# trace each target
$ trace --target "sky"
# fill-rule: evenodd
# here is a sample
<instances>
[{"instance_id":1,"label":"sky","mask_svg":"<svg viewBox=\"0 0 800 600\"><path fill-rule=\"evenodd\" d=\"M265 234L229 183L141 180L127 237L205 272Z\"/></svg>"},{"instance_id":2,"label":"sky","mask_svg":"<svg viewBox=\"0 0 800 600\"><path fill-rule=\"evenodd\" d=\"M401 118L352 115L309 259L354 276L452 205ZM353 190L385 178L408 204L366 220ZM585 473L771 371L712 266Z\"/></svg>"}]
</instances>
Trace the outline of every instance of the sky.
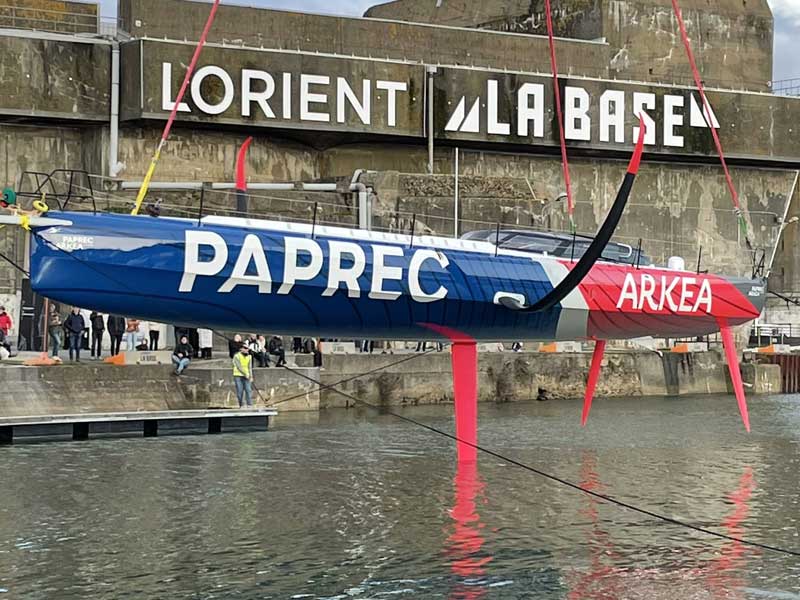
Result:
<instances>
[{"instance_id":1,"label":"sky","mask_svg":"<svg viewBox=\"0 0 800 600\"><path fill-rule=\"evenodd\" d=\"M800 67L795 59L800 49L800 0L769 0L775 19L774 81L800 77Z\"/></svg>"},{"instance_id":2,"label":"sky","mask_svg":"<svg viewBox=\"0 0 800 600\"><path fill-rule=\"evenodd\" d=\"M800 78L800 63L795 59L800 50L800 0L768 0L775 17L774 81L796 78ZM357 16L361 16L370 6L380 3L380 0L247 0L241 1L235 0L231 3L272 8ZM116 11L116 0L100 0L103 15L113 16Z\"/></svg>"}]
</instances>

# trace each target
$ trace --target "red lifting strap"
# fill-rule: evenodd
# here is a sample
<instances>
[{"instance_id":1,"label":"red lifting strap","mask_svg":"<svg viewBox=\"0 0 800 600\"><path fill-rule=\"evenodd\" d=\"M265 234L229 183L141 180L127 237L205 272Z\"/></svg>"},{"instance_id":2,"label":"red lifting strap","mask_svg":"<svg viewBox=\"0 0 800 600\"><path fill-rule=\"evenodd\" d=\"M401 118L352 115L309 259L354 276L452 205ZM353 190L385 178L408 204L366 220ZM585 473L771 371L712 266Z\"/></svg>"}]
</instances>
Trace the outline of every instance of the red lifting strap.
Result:
<instances>
[{"instance_id":1,"label":"red lifting strap","mask_svg":"<svg viewBox=\"0 0 800 600\"><path fill-rule=\"evenodd\" d=\"M723 168L726 180L740 225L749 247L750 243L747 237L747 225L740 204L739 196L728 168L720 138L714 126L711 107L706 95L704 88L687 33L681 10L677 0L672 0L673 9L678 23L682 39L697 88L701 97L703 115L710 130Z\"/></svg>"},{"instance_id":2,"label":"red lifting strap","mask_svg":"<svg viewBox=\"0 0 800 600\"><path fill-rule=\"evenodd\" d=\"M574 206L565 136L563 112L561 98L561 94L558 79L558 72L555 48L551 10L551 0L545 0L545 9L550 51L551 67L552 72L557 116L559 127L563 174L566 188L568 213L569 217L571 230L575 232L574 216L573 218Z\"/></svg>"}]
</instances>

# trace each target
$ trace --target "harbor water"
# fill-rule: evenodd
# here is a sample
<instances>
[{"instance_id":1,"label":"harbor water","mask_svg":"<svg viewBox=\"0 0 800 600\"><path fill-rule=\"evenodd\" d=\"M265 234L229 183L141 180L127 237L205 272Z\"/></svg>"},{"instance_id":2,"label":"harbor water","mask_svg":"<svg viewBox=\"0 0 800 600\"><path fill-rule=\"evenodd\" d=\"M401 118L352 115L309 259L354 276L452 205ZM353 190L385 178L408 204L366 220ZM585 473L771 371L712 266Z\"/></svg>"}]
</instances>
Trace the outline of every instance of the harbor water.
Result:
<instances>
[{"instance_id":1,"label":"harbor water","mask_svg":"<svg viewBox=\"0 0 800 600\"><path fill-rule=\"evenodd\" d=\"M390 415L361 408L304 415L279 416L272 432L149 439L102 439L81 443L39 443L0 448L0 598L339 599L422 598L653 599L753 598L800 599L800 558L713 537L614 506L492 456L480 455L477 466L456 468L453 441ZM500 454L624 502L730 536L799 551L800 479L800 396L764 397L751 401L752 434L744 433L733 397L596 400L587 428L581 429L579 401L487 405L480 407L480 443ZM404 415L449 432L453 429L452 406L397 409Z\"/></svg>"}]
</instances>

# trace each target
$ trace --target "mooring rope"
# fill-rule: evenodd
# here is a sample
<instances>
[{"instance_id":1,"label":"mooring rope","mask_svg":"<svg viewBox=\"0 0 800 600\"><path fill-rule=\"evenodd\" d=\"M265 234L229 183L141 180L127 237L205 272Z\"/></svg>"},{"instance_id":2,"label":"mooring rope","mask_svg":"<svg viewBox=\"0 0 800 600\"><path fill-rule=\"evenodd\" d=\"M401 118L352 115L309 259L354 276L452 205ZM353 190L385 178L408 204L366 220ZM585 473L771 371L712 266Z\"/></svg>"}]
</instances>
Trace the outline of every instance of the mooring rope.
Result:
<instances>
[{"instance_id":1,"label":"mooring rope","mask_svg":"<svg viewBox=\"0 0 800 600\"><path fill-rule=\"evenodd\" d=\"M658 513L654 512L590 489L511 458L489 448L460 439L458 436L385 408L373 405L335 387L333 391L361 405L365 406L383 414L387 414L433 433L450 439L458 443L468 446L511 465L535 474L554 482L591 496L600 500L654 519L710 536L773 552L791 556L800 557L800 552L729 535L705 528ZM283 364L284 368L301 377L320 385L322 384L306 374Z\"/></svg>"},{"instance_id":2,"label":"mooring rope","mask_svg":"<svg viewBox=\"0 0 800 600\"><path fill-rule=\"evenodd\" d=\"M573 489L608 503L654 519L713 537L789 556L800 557L800 552L725 534L651 511L590 489L516 460L486 447L463 440L455 435L383 407L379 407L335 387L342 383L387 369L394 365L409 361L429 353L425 352L403 359L369 372L351 377L338 383L326 385L295 368L283 365L284 369L319 386L319 390L330 389L360 405L364 406L383 414L388 414L398 419L454 441L471 447L487 455L569 488ZM95 268L91 264L56 246L32 230L34 236L100 274L130 290L128 285ZM260 391L253 386L262 402L267 403ZM231 340L226 336L221 335L225 339Z\"/></svg>"}]
</instances>

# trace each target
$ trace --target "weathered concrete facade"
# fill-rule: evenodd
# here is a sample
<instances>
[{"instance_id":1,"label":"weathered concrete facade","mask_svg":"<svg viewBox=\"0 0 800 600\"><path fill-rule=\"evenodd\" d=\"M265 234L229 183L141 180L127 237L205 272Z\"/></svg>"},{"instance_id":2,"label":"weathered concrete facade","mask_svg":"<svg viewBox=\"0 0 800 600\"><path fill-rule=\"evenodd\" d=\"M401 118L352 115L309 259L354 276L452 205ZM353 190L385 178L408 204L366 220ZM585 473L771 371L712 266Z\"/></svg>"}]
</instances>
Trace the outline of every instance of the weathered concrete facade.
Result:
<instances>
[{"instance_id":1,"label":"weathered concrete facade","mask_svg":"<svg viewBox=\"0 0 800 600\"><path fill-rule=\"evenodd\" d=\"M610 47L608 69L622 78L680 83L688 83L690 75L682 47L677 23L670 3L657 0L553 0L553 22L556 35L589 40L605 39ZM759 90L766 90L772 77L773 19L767 0L724 0L711 3L701 0L682 0L680 4L689 36L698 41L696 49L699 69L709 85ZM491 0L480 2L421 0L397 0L368 9L366 16L458 27L470 27L500 31L541 35L547 35L543 0Z\"/></svg>"},{"instance_id":2,"label":"weathered concrete facade","mask_svg":"<svg viewBox=\"0 0 800 600\"><path fill-rule=\"evenodd\" d=\"M5 393L0 396L0 417L14 416L148 410L179 410L235 407L236 401L231 371L223 360L214 365L197 360L181 379L174 378L169 367L88 365L44 368L0 366ZM307 366L298 366L299 374L277 368L255 370L255 404L273 406L283 412L354 406L354 401L329 388L322 388L302 376L309 377L325 386L333 386L358 399L379 406L418 405L452 403L452 378L449 353L444 352L396 365L397 355L325 355L323 370ZM598 397L632 397L722 394L729 392L728 371L717 352L659 356L651 352L609 353L598 388ZM573 399L582 397L589 366L588 354L492 353L481 354L479 400L483 402ZM744 365L744 376L754 394L779 393L781 384L779 365ZM367 370L375 374L360 377Z\"/></svg>"},{"instance_id":3,"label":"weathered concrete facade","mask_svg":"<svg viewBox=\"0 0 800 600\"><path fill-rule=\"evenodd\" d=\"M15 0L0 6L0 28L9 28L89 34L98 32L98 5L67 0Z\"/></svg>"},{"instance_id":4,"label":"weathered concrete facade","mask_svg":"<svg viewBox=\"0 0 800 600\"><path fill-rule=\"evenodd\" d=\"M546 39L541 36L541 2L441 2L448 16L434 15L436 1L391 3L369 12L388 19L358 19L222 6L198 68L213 67L191 92L159 164L155 180L178 182L232 182L237 148L248 134L256 137L248 156L248 174L252 182L326 181L339 183L339 192L253 193L249 208L256 215L309 220L314 201L321 203L323 223L357 224L357 203L347 189L354 172L361 169L360 181L371 187L373 227L407 231L416 213L418 230L453 235L455 228L455 148L460 149L458 232L493 227L495 223L564 229L563 207L553 202L563 190ZM680 254L691 267L703 247L703 268L730 273L749 273L751 258L743 245L706 124L694 109L698 98L683 84L690 74L665 0L563 0L556 11L563 86L588 101L586 128L577 127L569 143L579 231L594 232L616 193L634 137L635 105L644 106L653 124L642 173L618 234L621 241L634 245L642 238L645 251L658 262ZM111 57L117 44L121 51L119 179L136 182L143 177L183 73L208 12L208 3L181 0L120 0L120 18L126 32L115 38L68 35L71 16L57 34L26 31L0 19L0 154L0 187L18 184L22 171L78 168L107 176L110 172ZM725 145L756 247L772 250L800 165L800 102L763 93L771 62L772 19L764 1L714 3L684 0L683 5ZM790 226L777 255L773 284L784 291L800 290L800 256L794 250L800 230ZM100 207L122 210L135 193L117 191L113 181L97 179ZM159 193L173 214L196 214L200 192ZM427 177L428 67L433 67L434 175ZM21 276L4 262L0 264L0 293L15 299ZM0 251L23 260L22 235L0 229ZM206 211L230 212L236 203L229 193L206 193ZM27 7L56 10L43 0L24 0ZM750 92L713 88L719 81ZM390 119L390 94L394 94L394 120ZM252 72L245 89L244 70ZM794 202L788 216L800 212Z\"/></svg>"}]
</instances>

